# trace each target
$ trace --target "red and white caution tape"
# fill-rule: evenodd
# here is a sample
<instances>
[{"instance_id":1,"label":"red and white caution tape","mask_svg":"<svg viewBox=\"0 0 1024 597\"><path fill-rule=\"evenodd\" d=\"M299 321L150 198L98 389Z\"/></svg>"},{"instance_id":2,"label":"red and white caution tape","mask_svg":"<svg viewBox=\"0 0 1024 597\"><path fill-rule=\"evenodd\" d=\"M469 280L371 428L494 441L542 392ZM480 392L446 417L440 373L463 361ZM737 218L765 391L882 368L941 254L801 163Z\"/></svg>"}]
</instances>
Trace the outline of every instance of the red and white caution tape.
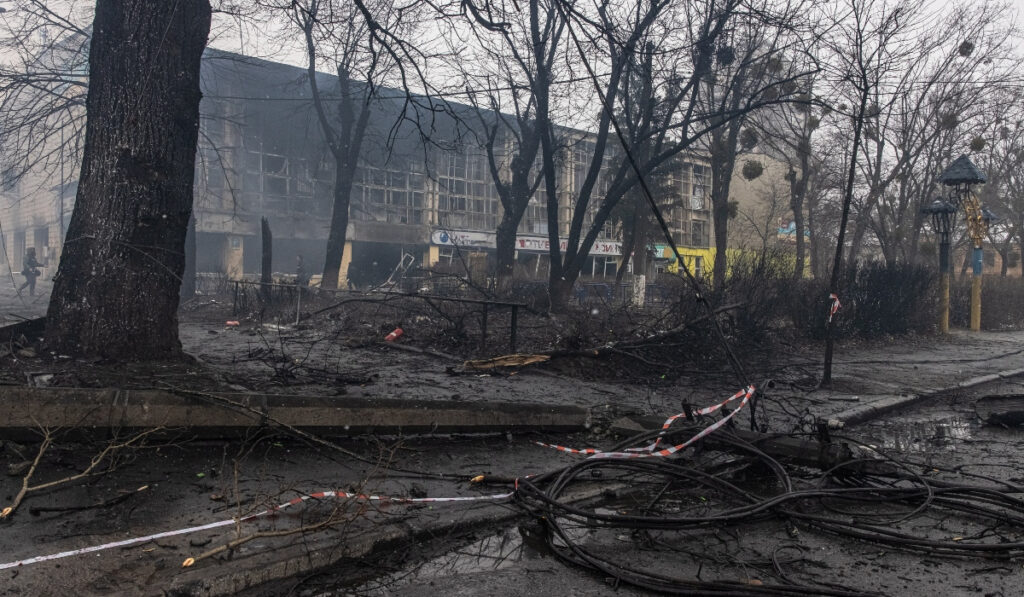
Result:
<instances>
[{"instance_id":1,"label":"red and white caution tape","mask_svg":"<svg viewBox=\"0 0 1024 597\"><path fill-rule=\"evenodd\" d=\"M144 543L159 539L223 527L271 515L308 500L318 500L331 498L370 501L393 504L438 503L481 501L497 501L509 499L516 494L515 490L506 493L478 496L466 496L427 498L405 498L353 493L341 491L330 491L318 492L298 497L264 511L237 519L228 519L197 526L179 529L92 546L28 558L16 561L0 564L0 570L13 568L121 547Z\"/></svg>"},{"instance_id":2,"label":"red and white caution tape","mask_svg":"<svg viewBox=\"0 0 1024 597\"><path fill-rule=\"evenodd\" d=\"M695 412L702 415L712 414L734 400L741 399L740 403L737 408L718 421L707 427L690 439L680 444L659 450L655 449L673 422L686 414L682 413L674 415L666 420L655 442L646 447L638 448L632 448L619 452L609 452L594 448L577 449L540 442L535 442L539 445L572 454L586 455L590 458L631 458L664 457L683 450L703 438L721 428L745 406L753 396L756 391L755 386L751 385L744 390L739 391L731 397L720 403L703 408Z\"/></svg>"},{"instance_id":3,"label":"red and white caution tape","mask_svg":"<svg viewBox=\"0 0 1024 597\"><path fill-rule=\"evenodd\" d=\"M841 304L838 295L834 293L830 293L829 298L832 300L828 322L831 323L834 316L841 307Z\"/></svg>"},{"instance_id":4,"label":"red and white caution tape","mask_svg":"<svg viewBox=\"0 0 1024 597\"><path fill-rule=\"evenodd\" d=\"M655 450L674 421L685 416L685 412L670 417L664 422L661 430L653 443L645 447L632 448L625 450L629 452L640 451L651 452ZM742 389L733 395L720 403L716 404L694 411L694 414L705 416L710 415L735 400L743 398L747 390Z\"/></svg>"}]
</instances>

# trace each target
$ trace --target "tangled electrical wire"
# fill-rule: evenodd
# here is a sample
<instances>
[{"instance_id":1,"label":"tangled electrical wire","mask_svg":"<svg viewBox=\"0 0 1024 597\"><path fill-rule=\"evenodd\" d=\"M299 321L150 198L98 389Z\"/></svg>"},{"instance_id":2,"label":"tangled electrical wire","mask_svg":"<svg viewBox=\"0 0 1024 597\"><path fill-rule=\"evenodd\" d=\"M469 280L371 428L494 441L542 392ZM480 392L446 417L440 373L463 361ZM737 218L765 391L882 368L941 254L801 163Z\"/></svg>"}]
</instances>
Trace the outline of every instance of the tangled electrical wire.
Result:
<instances>
[{"instance_id":1,"label":"tangled electrical wire","mask_svg":"<svg viewBox=\"0 0 1024 597\"><path fill-rule=\"evenodd\" d=\"M716 445L725 449L709 459L707 453L685 458L587 458L560 470L519 481L519 499L537 521L529 532L539 536L550 551L563 560L644 589L681 595L822 595L847 596L872 594L825 582L800 583L783 566L804 560L808 547L796 541L802 529L903 550L943 556L1007 559L1024 557L1024 542L1017 539L1024 530L1024 501L1019 498L1022 488L992 479L987 485L964 482L964 477L940 479L935 475L946 471L913 463L890 458L882 454L848 459L822 471L784 464L725 428L715 433ZM717 554L709 546L719 533L734 533L738 545L757 524L775 525L767 533L786 531L787 539L758 560L739 560L735 548L718 555L746 568L755 567L781 580L777 585L756 580L700 580L703 563ZM936 537L936 523L904 531L918 518L956 519L958 524L979 529L971 536ZM596 483L605 488L605 500L593 507L576 506L579 486ZM675 568L699 566L694 574L667 574L664 559L680 552L691 556L687 562L674 561ZM621 443L609 451L625 450L656 437L658 432L648 432ZM609 541L637 541L642 549L625 556L620 544ZM693 431L693 427L671 431L665 438ZM846 437L864 452L873 448ZM796 552L797 556L784 560L786 551ZM755 482L742 473L757 473Z\"/></svg>"}]
</instances>

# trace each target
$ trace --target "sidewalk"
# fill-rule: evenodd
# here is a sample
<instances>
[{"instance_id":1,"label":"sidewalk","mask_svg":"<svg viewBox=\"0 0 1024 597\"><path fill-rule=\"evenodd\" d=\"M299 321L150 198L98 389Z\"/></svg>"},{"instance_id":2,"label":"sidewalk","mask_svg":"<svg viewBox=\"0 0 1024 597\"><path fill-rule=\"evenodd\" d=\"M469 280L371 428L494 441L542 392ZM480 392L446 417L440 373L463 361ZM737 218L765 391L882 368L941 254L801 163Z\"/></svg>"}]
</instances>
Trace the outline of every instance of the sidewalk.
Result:
<instances>
[{"instance_id":1,"label":"sidewalk","mask_svg":"<svg viewBox=\"0 0 1024 597\"><path fill-rule=\"evenodd\" d=\"M839 347L833 370L834 387L817 389L805 396L816 403L812 411L815 415L848 425L859 423L905 405L937 395L1024 374L1024 331L1002 332L972 332L955 329L947 338L928 344L929 338L922 339L924 343L912 346L900 344L889 347L845 352Z\"/></svg>"}]
</instances>

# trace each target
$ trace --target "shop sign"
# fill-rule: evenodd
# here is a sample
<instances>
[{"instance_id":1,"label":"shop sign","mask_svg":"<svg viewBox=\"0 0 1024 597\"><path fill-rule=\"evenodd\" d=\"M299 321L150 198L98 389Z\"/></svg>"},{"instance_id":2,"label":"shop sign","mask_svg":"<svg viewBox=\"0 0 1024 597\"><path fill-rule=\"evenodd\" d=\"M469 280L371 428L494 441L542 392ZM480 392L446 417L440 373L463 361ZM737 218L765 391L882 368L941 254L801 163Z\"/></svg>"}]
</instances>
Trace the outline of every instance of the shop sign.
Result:
<instances>
[{"instance_id":1,"label":"shop sign","mask_svg":"<svg viewBox=\"0 0 1024 597\"><path fill-rule=\"evenodd\" d=\"M435 230L431 236L432 243L436 245L468 247L492 248L496 247L496 234L487 232L450 230ZM516 250L531 252L548 252L550 245L547 237L538 236L518 235L515 246ZM610 241L596 241L591 249L590 255L609 256L617 256L621 254L622 246L620 242ZM562 238L560 242L560 249L564 252L568 245L568 239Z\"/></svg>"}]
</instances>

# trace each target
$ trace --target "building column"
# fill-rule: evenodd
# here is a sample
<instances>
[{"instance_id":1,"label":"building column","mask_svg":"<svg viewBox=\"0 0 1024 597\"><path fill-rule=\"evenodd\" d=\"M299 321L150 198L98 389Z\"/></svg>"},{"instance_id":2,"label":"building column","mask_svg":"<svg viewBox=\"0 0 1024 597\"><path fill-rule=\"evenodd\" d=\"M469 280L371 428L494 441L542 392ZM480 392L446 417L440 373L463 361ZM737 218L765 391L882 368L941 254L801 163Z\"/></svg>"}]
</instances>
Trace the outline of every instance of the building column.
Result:
<instances>
[{"instance_id":1,"label":"building column","mask_svg":"<svg viewBox=\"0 0 1024 597\"><path fill-rule=\"evenodd\" d=\"M346 240L343 250L342 258L339 270L338 281L338 289L348 289L348 274L352 259L352 241Z\"/></svg>"},{"instance_id":2,"label":"building column","mask_svg":"<svg viewBox=\"0 0 1024 597\"><path fill-rule=\"evenodd\" d=\"M427 248L427 251L423 253L422 268L432 268L439 260L439 246L430 244Z\"/></svg>"}]
</instances>

